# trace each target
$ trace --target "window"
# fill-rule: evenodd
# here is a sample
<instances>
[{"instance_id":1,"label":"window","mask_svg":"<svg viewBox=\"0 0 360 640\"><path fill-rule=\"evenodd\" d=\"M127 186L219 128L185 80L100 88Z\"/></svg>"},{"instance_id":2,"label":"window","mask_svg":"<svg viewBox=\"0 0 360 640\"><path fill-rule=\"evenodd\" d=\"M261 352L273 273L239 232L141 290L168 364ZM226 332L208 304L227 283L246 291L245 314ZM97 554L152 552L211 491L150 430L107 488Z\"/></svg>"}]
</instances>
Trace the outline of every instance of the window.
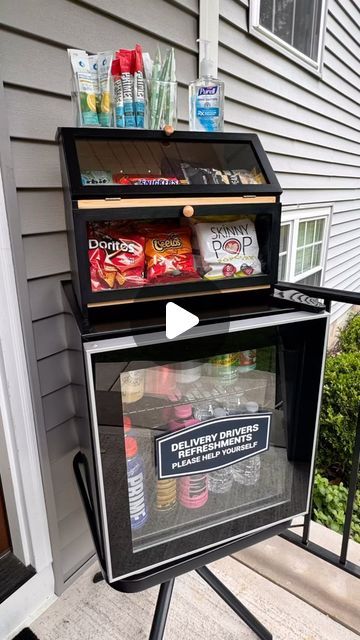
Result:
<instances>
[{"instance_id":1,"label":"window","mask_svg":"<svg viewBox=\"0 0 360 640\"><path fill-rule=\"evenodd\" d=\"M280 238L278 280L293 282L317 286L321 285L323 281L330 214L330 207L313 210L289 211L282 214L282 220Z\"/></svg>"},{"instance_id":2,"label":"window","mask_svg":"<svg viewBox=\"0 0 360 640\"><path fill-rule=\"evenodd\" d=\"M270 42L277 49L299 62L316 70L320 68L320 63L324 26L326 0L250 0L250 31L255 35L268 43Z\"/></svg>"}]
</instances>

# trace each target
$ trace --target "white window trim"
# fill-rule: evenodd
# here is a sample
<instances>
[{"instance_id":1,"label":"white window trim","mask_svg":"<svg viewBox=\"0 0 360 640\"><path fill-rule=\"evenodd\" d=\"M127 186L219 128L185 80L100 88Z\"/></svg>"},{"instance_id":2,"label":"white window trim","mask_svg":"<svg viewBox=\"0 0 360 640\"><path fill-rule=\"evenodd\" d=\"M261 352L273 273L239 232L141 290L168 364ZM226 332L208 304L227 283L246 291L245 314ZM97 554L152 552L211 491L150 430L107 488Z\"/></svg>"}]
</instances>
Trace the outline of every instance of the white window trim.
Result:
<instances>
[{"instance_id":1,"label":"white window trim","mask_svg":"<svg viewBox=\"0 0 360 640\"><path fill-rule=\"evenodd\" d=\"M319 45L318 56L316 61L307 56L274 34L263 27L260 23L260 0L250 0L249 5L249 33L265 43L272 46L275 50L281 53L293 61L311 71L315 74L321 76L323 60L325 29L325 20L327 13L327 4L328 0L323 0L320 21Z\"/></svg>"},{"instance_id":2,"label":"white window trim","mask_svg":"<svg viewBox=\"0 0 360 640\"><path fill-rule=\"evenodd\" d=\"M288 248L287 253L288 257L286 273L284 281L293 282L295 283L321 270L321 280L319 286L323 286L324 281L326 278L326 260L332 214L332 206L324 206L322 207L300 208L283 210L281 218L281 226L290 223ZM296 249L294 245L294 240L298 237L299 223L305 221L315 219L321 218L325 220L324 234L319 267L315 267L297 276L295 275Z\"/></svg>"},{"instance_id":3,"label":"white window trim","mask_svg":"<svg viewBox=\"0 0 360 640\"><path fill-rule=\"evenodd\" d=\"M2 181L2 177L0 172L0 226L2 231L0 241L0 294L2 303L0 307L0 467L9 524L12 545L14 553L25 565L31 564L36 571L35 575L31 578L0 605L0 637L4 638L19 625L39 607L48 606L54 595L54 577L52 567L52 558L36 434L32 402L18 301L14 269Z\"/></svg>"}]
</instances>

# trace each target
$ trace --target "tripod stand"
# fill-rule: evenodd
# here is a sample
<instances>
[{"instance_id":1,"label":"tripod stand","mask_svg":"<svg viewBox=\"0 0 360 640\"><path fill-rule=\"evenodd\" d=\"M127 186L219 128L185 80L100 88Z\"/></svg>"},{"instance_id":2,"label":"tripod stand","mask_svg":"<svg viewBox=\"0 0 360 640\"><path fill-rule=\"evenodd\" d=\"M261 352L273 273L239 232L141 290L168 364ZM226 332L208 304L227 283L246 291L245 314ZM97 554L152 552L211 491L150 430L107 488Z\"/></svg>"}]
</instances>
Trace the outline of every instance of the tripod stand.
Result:
<instances>
[{"instance_id":1,"label":"tripod stand","mask_svg":"<svg viewBox=\"0 0 360 640\"><path fill-rule=\"evenodd\" d=\"M197 573L255 633L262 640L272 640L273 636L260 622L235 596L205 565L194 569ZM91 499L89 470L86 458L80 451L75 457L73 463L74 470L79 490L83 501L98 557L102 567L104 565L100 541L96 527L93 503ZM164 635L167 618L171 601L175 578L174 577L160 585L159 592L155 609L149 640L162 640ZM96 583L104 579L102 572L97 572L92 581ZM81 471L81 466L85 471L85 481Z\"/></svg>"}]
</instances>

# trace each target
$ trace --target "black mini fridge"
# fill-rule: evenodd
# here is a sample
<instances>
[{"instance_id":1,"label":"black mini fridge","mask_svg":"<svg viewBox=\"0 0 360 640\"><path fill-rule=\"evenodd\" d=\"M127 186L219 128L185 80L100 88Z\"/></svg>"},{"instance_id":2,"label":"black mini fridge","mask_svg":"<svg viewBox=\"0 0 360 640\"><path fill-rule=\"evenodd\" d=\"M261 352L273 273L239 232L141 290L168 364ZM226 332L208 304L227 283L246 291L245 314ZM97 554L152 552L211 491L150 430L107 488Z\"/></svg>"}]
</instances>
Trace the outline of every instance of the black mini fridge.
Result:
<instances>
[{"instance_id":1,"label":"black mini fridge","mask_svg":"<svg viewBox=\"0 0 360 640\"><path fill-rule=\"evenodd\" d=\"M78 408L81 451L74 463L105 580L119 591L136 591L162 583L161 610L168 610L170 584L176 576L195 568L263 639L272 637L248 613L238 609L204 565L286 529L294 517L308 513L309 508L329 315L321 304L292 292L275 291L280 224L280 187L257 137L244 134L209 134L145 132L60 129L72 275L72 281L63 285L72 327L70 336L77 358L76 404ZM192 328L182 331L181 324L171 339L166 324L170 304L196 319ZM139 272L138 256L132 261L130 242L143 246L144 260ZM156 616L151 638L162 638L165 616ZM182 254L181 242L189 247Z\"/></svg>"}]
</instances>

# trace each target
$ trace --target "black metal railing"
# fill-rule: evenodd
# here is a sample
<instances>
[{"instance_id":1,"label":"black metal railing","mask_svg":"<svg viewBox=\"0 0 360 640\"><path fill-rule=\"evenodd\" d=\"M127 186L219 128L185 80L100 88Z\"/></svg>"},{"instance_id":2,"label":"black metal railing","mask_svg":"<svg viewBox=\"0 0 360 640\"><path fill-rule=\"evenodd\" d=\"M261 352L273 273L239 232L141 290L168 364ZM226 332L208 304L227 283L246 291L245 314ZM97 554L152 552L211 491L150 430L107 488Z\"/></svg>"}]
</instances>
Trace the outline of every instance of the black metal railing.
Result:
<instances>
[{"instance_id":1,"label":"black metal railing","mask_svg":"<svg viewBox=\"0 0 360 640\"><path fill-rule=\"evenodd\" d=\"M301 536L289 530L282 534L283 538L307 550L317 556L325 560L355 576L360 577L360 566L347 559L356 492L359 478L360 452L360 398L353 452L345 516L340 554L337 554L311 541L310 536L311 519L315 473L315 467L312 480L312 491L309 514L304 517L303 531ZM294 283L280 282L275 287L280 290L294 289L307 296L324 300L327 311L331 311L331 302L339 302L354 305L360 305L360 293L346 291Z\"/></svg>"}]
</instances>

